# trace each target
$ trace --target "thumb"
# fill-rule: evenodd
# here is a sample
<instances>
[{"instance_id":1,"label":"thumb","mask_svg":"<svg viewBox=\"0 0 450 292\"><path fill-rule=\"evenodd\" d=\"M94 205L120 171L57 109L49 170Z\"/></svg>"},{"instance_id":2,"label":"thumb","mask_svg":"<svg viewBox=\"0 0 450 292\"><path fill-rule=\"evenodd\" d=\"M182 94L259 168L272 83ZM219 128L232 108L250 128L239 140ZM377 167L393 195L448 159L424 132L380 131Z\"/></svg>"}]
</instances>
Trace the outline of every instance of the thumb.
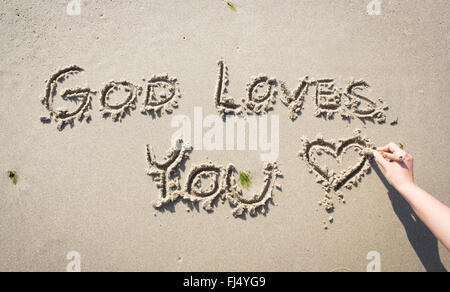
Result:
<instances>
[{"instance_id":1,"label":"thumb","mask_svg":"<svg viewBox=\"0 0 450 292\"><path fill-rule=\"evenodd\" d=\"M389 163L378 151L374 151L374 157L376 162L384 169L386 169L388 167Z\"/></svg>"}]
</instances>

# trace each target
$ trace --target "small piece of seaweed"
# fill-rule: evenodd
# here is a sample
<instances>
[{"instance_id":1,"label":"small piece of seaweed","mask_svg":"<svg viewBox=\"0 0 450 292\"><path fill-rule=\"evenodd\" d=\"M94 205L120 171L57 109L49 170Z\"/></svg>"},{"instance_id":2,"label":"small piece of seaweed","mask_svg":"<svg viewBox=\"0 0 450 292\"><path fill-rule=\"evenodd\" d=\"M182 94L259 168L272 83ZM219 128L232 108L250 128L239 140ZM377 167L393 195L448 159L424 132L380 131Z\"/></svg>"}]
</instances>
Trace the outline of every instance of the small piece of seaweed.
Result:
<instances>
[{"instance_id":1,"label":"small piece of seaweed","mask_svg":"<svg viewBox=\"0 0 450 292\"><path fill-rule=\"evenodd\" d=\"M237 10L234 4L230 2L226 1L228 2L226 2L227 4L230 8L231 9L235 12L237 12Z\"/></svg>"},{"instance_id":2,"label":"small piece of seaweed","mask_svg":"<svg viewBox=\"0 0 450 292\"><path fill-rule=\"evenodd\" d=\"M17 185L18 176L16 171L7 171L6 173L7 175L11 180L13 184L13 185Z\"/></svg>"},{"instance_id":3,"label":"small piece of seaweed","mask_svg":"<svg viewBox=\"0 0 450 292\"><path fill-rule=\"evenodd\" d=\"M242 172L240 172L240 181L241 185L245 188L249 188L251 185L251 180L252 176L251 172L246 172L248 173Z\"/></svg>"},{"instance_id":4,"label":"small piece of seaweed","mask_svg":"<svg viewBox=\"0 0 450 292\"><path fill-rule=\"evenodd\" d=\"M404 150L404 145L401 143L399 143L399 147L403 150Z\"/></svg>"}]
</instances>

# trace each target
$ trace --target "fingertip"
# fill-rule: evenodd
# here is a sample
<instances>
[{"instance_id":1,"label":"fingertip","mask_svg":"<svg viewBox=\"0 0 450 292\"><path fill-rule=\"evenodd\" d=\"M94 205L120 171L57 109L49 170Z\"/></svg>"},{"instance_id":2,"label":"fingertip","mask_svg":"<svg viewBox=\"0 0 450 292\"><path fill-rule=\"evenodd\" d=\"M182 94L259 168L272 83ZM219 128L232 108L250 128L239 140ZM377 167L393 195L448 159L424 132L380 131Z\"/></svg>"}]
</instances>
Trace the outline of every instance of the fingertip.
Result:
<instances>
[{"instance_id":1,"label":"fingertip","mask_svg":"<svg viewBox=\"0 0 450 292\"><path fill-rule=\"evenodd\" d=\"M399 152L403 151L398 144L394 143L395 142L390 142L388 146L392 153L398 152L401 151Z\"/></svg>"},{"instance_id":2,"label":"fingertip","mask_svg":"<svg viewBox=\"0 0 450 292\"><path fill-rule=\"evenodd\" d=\"M374 154L375 161L383 168L385 168L387 164L387 162L384 158L379 152L375 151Z\"/></svg>"},{"instance_id":3,"label":"fingertip","mask_svg":"<svg viewBox=\"0 0 450 292\"><path fill-rule=\"evenodd\" d=\"M389 151L389 144L385 145L381 147L379 147L378 146L377 151L382 151L386 152Z\"/></svg>"}]
</instances>

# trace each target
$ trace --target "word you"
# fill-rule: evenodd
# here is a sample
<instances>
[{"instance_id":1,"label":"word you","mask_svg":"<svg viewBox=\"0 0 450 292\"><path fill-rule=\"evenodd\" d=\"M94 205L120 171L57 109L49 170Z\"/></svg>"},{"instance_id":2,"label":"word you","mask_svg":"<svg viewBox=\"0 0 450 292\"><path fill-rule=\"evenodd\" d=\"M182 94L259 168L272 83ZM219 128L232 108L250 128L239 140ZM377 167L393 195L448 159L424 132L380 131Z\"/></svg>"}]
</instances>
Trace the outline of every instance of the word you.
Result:
<instances>
[{"instance_id":1,"label":"word you","mask_svg":"<svg viewBox=\"0 0 450 292\"><path fill-rule=\"evenodd\" d=\"M281 185L278 184L278 178L283 177L276 162L270 163L266 163L263 170L264 178L264 184L260 193L252 196L245 196L243 191L239 184L239 173L233 164L229 164L225 167L208 162L193 167L189 173L184 187L182 188L180 182L180 174L181 164L189 157L189 153L193 150L191 146L187 144L180 138L176 148L169 149L166 156L162 162L157 161L151 146L147 144L147 161L148 165L147 174L152 177L159 191L159 198L152 203L155 208L160 208L181 198L186 201L194 203L198 203L207 211L212 211L215 203L219 197L224 201L228 200L233 209L233 216L240 216L247 212L254 217L260 210L264 215L266 211L266 203L272 199L273 193L275 188L281 190Z\"/></svg>"}]
</instances>

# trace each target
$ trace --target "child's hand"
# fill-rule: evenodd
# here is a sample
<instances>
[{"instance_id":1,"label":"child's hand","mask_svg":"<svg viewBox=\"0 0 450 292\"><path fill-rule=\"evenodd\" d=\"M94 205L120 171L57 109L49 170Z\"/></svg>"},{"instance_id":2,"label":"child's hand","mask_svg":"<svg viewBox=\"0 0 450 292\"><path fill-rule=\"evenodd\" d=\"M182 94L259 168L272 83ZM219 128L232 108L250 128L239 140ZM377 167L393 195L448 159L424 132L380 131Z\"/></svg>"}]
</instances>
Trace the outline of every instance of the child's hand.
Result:
<instances>
[{"instance_id":1,"label":"child's hand","mask_svg":"<svg viewBox=\"0 0 450 292\"><path fill-rule=\"evenodd\" d=\"M395 143L392 142L387 145L383 147L379 148L375 151L374 156L376 161L381 167L384 171L386 177L393 187L394 186L397 190L400 188L407 185L414 184L413 169L413 157L404 151ZM404 161L402 162L389 161L384 158L378 151L393 153L393 154L404 157Z\"/></svg>"}]
</instances>

